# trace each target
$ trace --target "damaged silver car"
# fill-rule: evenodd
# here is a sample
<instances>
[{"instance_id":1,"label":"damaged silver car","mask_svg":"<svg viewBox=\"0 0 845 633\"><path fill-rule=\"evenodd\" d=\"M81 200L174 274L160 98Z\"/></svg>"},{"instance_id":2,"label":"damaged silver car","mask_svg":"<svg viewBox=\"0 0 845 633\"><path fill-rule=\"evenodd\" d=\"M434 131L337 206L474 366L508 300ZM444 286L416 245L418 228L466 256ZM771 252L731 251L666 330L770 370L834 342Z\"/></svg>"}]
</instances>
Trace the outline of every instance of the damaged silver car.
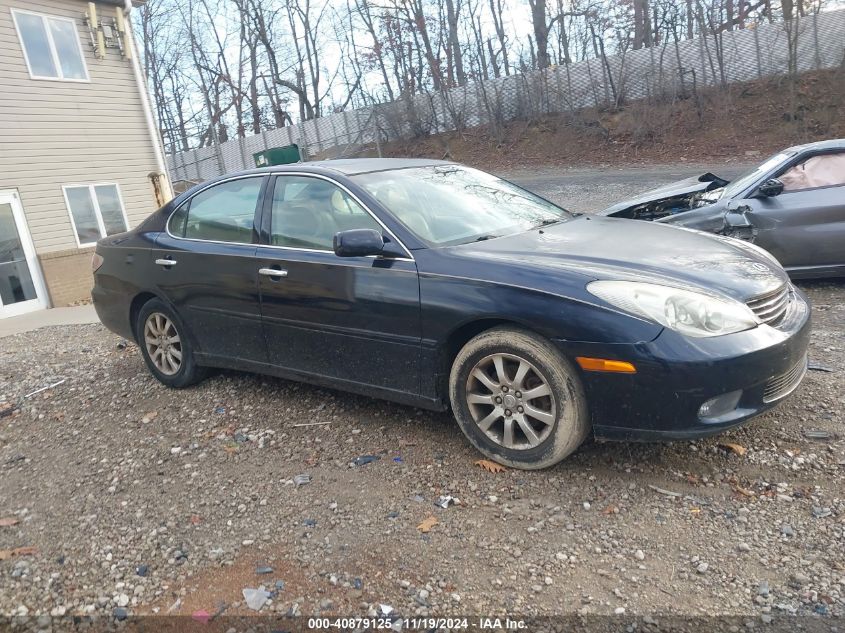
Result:
<instances>
[{"instance_id":1,"label":"damaged silver car","mask_svg":"<svg viewBox=\"0 0 845 633\"><path fill-rule=\"evenodd\" d=\"M791 147L776 154L751 171L731 182L709 173L654 189L604 210L599 215L655 221L743 239L762 247L776 257L792 278L832 277L845 276L845 138Z\"/></svg>"}]
</instances>

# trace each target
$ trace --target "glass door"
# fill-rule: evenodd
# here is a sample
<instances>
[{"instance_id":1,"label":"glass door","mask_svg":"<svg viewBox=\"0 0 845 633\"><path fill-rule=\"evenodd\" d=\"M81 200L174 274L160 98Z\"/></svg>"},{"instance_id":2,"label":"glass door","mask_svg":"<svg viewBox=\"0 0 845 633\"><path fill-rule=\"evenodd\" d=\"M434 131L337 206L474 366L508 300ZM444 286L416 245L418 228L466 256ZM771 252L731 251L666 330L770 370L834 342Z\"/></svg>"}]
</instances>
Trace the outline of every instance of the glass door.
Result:
<instances>
[{"instance_id":1,"label":"glass door","mask_svg":"<svg viewBox=\"0 0 845 633\"><path fill-rule=\"evenodd\" d=\"M19 198L15 192L0 191L0 318L7 317L46 307L46 294L41 280L33 246L28 232Z\"/></svg>"}]
</instances>

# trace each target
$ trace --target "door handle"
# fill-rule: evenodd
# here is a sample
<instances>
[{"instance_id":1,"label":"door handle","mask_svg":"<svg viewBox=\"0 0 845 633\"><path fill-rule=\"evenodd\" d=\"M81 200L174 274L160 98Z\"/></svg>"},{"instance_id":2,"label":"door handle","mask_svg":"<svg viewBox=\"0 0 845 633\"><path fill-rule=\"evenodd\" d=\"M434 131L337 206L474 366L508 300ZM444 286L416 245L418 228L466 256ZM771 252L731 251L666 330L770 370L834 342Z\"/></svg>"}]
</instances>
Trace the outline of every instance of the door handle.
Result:
<instances>
[{"instance_id":1,"label":"door handle","mask_svg":"<svg viewBox=\"0 0 845 633\"><path fill-rule=\"evenodd\" d=\"M260 275L274 277L285 277L288 275L288 271L286 270L271 268L262 268L258 271Z\"/></svg>"},{"instance_id":2,"label":"door handle","mask_svg":"<svg viewBox=\"0 0 845 633\"><path fill-rule=\"evenodd\" d=\"M155 260L155 264L165 266L172 266L177 264L178 262L176 260L161 258Z\"/></svg>"}]
</instances>

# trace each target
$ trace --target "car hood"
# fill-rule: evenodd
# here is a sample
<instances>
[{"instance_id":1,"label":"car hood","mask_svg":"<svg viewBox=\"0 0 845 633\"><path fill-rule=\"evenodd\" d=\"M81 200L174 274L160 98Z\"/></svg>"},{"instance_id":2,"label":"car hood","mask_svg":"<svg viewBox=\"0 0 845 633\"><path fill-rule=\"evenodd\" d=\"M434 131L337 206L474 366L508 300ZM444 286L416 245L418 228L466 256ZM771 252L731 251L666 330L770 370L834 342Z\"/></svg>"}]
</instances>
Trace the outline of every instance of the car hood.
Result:
<instances>
[{"instance_id":1,"label":"car hood","mask_svg":"<svg viewBox=\"0 0 845 633\"><path fill-rule=\"evenodd\" d=\"M728 181L708 172L700 176L680 180L645 192L633 198L617 203L596 214L602 216L612 216L637 205L700 192L710 191L728 185Z\"/></svg>"},{"instance_id":2,"label":"car hood","mask_svg":"<svg viewBox=\"0 0 845 633\"><path fill-rule=\"evenodd\" d=\"M534 274L530 276L532 284L554 291L556 272L576 273L590 280L603 279L642 281L719 293L742 301L776 289L788 281L788 277L781 267L756 249L738 241L693 230L634 220L582 216L563 223L514 235L448 248L453 256L472 259L485 264L479 269L490 271L498 277L515 266L524 271L529 268ZM510 276L526 282L529 278L523 274ZM496 279L508 284L508 278Z\"/></svg>"}]
</instances>

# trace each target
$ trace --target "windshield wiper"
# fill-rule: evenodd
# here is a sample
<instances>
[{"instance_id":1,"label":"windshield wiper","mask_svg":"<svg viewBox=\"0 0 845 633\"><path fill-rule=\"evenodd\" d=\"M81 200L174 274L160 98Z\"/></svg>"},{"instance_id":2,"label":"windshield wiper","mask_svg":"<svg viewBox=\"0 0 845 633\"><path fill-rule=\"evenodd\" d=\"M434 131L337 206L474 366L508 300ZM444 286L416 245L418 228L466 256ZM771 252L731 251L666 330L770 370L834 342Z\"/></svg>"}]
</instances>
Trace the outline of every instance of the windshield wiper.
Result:
<instances>
[{"instance_id":1,"label":"windshield wiper","mask_svg":"<svg viewBox=\"0 0 845 633\"><path fill-rule=\"evenodd\" d=\"M478 237L473 240L473 242L478 242L496 238L500 236L497 235L491 234L486 234Z\"/></svg>"},{"instance_id":2,"label":"windshield wiper","mask_svg":"<svg viewBox=\"0 0 845 633\"><path fill-rule=\"evenodd\" d=\"M534 227L535 228L552 225L552 224L556 224L564 221L564 218L559 218L557 219L548 219L542 220L539 224Z\"/></svg>"}]
</instances>

